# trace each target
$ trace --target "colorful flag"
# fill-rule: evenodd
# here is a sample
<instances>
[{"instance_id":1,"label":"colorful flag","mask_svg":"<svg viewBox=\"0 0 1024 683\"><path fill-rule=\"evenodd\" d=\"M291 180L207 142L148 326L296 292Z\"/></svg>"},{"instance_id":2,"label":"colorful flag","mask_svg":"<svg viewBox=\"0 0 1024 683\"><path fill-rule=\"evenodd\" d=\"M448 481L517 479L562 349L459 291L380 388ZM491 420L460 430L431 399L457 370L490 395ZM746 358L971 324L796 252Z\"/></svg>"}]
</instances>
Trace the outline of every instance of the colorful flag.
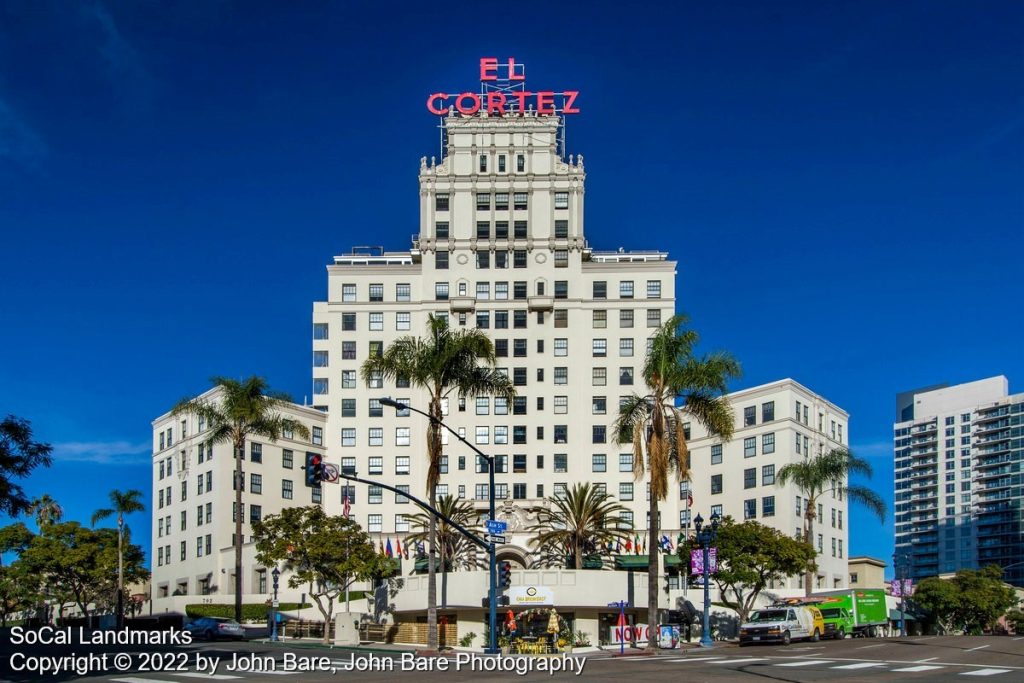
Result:
<instances>
[{"instance_id":1,"label":"colorful flag","mask_svg":"<svg viewBox=\"0 0 1024 683\"><path fill-rule=\"evenodd\" d=\"M347 519L349 516L351 507L350 503L349 498L346 490L343 500L343 516Z\"/></svg>"},{"instance_id":2,"label":"colorful flag","mask_svg":"<svg viewBox=\"0 0 1024 683\"><path fill-rule=\"evenodd\" d=\"M615 550L618 554L621 550L620 542L617 538L615 545Z\"/></svg>"},{"instance_id":3,"label":"colorful flag","mask_svg":"<svg viewBox=\"0 0 1024 683\"><path fill-rule=\"evenodd\" d=\"M380 554L383 555L385 554L385 550L384 545L382 540L378 543L380 543Z\"/></svg>"},{"instance_id":4,"label":"colorful flag","mask_svg":"<svg viewBox=\"0 0 1024 683\"><path fill-rule=\"evenodd\" d=\"M689 508L693 507L693 500L692 491L688 491L687 494L687 507Z\"/></svg>"},{"instance_id":5,"label":"colorful flag","mask_svg":"<svg viewBox=\"0 0 1024 683\"><path fill-rule=\"evenodd\" d=\"M404 559L409 560L410 545L408 541L404 548Z\"/></svg>"},{"instance_id":6,"label":"colorful flag","mask_svg":"<svg viewBox=\"0 0 1024 683\"><path fill-rule=\"evenodd\" d=\"M627 540L625 544L625 549L627 553L632 552L633 548L632 541L632 539L627 538Z\"/></svg>"},{"instance_id":7,"label":"colorful flag","mask_svg":"<svg viewBox=\"0 0 1024 683\"><path fill-rule=\"evenodd\" d=\"M661 537L661 546L663 550L671 551L673 547L672 543L670 539L666 534Z\"/></svg>"},{"instance_id":8,"label":"colorful flag","mask_svg":"<svg viewBox=\"0 0 1024 683\"><path fill-rule=\"evenodd\" d=\"M641 546L639 536L635 536L634 539L634 548L635 554L639 555L641 551Z\"/></svg>"},{"instance_id":9,"label":"colorful flag","mask_svg":"<svg viewBox=\"0 0 1024 683\"><path fill-rule=\"evenodd\" d=\"M400 539L396 538L395 550L396 554L400 559L402 555L402 549L400 541Z\"/></svg>"},{"instance_id":10,"label":"colorful flag","mask_svg":"<svg viewBox=\"0 0 1024 683\"><path fill-rule=\"evenodd\" d=\"M386 546L385 553L388 558L393 558L393 550L391 542L389 537Z\"/></svg>"}]
</instances>

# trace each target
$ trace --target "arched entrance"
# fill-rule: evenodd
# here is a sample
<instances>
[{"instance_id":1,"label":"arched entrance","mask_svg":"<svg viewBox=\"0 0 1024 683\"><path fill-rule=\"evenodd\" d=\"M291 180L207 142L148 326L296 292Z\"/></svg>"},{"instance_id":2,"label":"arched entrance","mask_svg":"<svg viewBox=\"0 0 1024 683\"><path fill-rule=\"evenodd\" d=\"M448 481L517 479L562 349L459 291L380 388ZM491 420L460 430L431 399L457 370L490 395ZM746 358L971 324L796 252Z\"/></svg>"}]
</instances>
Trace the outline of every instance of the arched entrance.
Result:
<instances>
[{"instance_id":1,"label":"arched entrance","mask_svg":"<svg viewBox=\"0 0 1024 683\"><path fill-rule=\"evenodd\" d=\"M527 555L522 549L515 546L503 546L496 549L496 559L499 563L505 561L510 562L513 569L526 569L529 565L529 560Z\"/></svg>"}]
</instances>

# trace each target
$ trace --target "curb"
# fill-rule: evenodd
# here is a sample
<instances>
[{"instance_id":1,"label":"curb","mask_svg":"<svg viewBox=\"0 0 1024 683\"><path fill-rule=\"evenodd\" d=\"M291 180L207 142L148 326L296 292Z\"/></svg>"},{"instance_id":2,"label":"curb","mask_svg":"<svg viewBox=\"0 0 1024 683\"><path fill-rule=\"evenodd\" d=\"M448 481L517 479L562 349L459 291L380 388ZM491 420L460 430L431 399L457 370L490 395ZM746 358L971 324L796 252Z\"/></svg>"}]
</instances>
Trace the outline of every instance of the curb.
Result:
<instances>
[{"instance_id":1,"label":"curb","mask_svg":"<svg viewBox=\"0 0 1024 683\"><path fill-rule=\"evenodd\" d=\"M417 650L404 648L391 648L368 646L360 646L324 644L321 642L312 642L300 640L275 641L263 640L259 640L260 644L272 647L278 646L283 647L295 647L307 649L338 650L356 652L370 652L387 654L396 653L415 653Z\"/></svg>"}]
</instances>

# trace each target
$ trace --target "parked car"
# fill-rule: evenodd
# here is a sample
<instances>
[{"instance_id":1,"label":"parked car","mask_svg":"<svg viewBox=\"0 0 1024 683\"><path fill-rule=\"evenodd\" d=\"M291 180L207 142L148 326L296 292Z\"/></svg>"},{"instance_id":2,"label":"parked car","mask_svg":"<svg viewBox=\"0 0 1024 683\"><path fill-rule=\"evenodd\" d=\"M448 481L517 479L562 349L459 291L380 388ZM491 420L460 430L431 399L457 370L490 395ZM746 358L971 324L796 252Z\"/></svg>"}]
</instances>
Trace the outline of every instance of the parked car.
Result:
<instances>
[{"instance_id":1,"label":"parked car","mask_svg":"<svg viewBox=\"0 0 1024 683\"><path fill-rule=\"evenodd\" d=\"M758 642L780 642L786 646L794 639L807 639L817 642L824 633L825 628L821 613L815 606L782 606L758 610L752 613L748 621L740 626L740 646Z\"/></svg>"},{"instance_id":2,"label":"parked car","mask_svg":"<svg viewBox=\"0 0 1024 683\"><path fill-rule=\"evenodd\" d=\"M229 638L239 640L244 638L245 632L242 626L236 621L232 619L219 617L202 617L195 620L186 626L185 630L196 636L210 640L214 640L218 638Z\"/></svg>"}]
</instances>

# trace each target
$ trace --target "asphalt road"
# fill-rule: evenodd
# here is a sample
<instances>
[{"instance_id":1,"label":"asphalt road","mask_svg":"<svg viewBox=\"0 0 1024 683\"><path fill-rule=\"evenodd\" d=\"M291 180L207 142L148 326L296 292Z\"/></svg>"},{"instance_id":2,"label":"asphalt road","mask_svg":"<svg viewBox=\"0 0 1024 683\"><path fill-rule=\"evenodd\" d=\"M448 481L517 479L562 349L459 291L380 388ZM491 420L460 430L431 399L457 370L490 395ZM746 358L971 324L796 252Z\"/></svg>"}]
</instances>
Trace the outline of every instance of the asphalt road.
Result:
<instances>
[{"instance_id":1,"label":"asphalt road","mask_svg":"<svg viewBox=\"0 0 1024 683\"><path fill-rule=\"evenodd\" d=\"M612 657L607 651L560 658L502 658L505 668L532 664L536 669L524 674L492 669L497 660L479 655L473 660L459 661L454 653L442 658L418 658L393 652L276 645L252 642L230 643L200 643L191 646L133 654L132 665L126 671L92 671L87 676L90 681L120 683L186 683L191 680L224 681L257 680L261 683L290 678L294 681L389 681L406 679L417 683L461 681L494 683L494 679L571 680L580 678L597 681L620 681L641 675L645 680L726 682L781 681L792 683L845 683L903 681L953 681L965 683L978 679L1009 683L1024 682L1024 637L922 637L902 639L853 639L815 643L795 643L787 647L770 645L741 648L726 643L710 650L693 649L662 652L655 656ZM2 652L0 678L13 682L75 680L82 677L71 671L42 675L37 672L11 671L13 651ZM546 670L552 666L571 666L570 670L552 674ZM69 649L59 648L47 654L58 656L70 654ZM26 652L12 664L24 666Z\"/></svg>"}]
</instances>

